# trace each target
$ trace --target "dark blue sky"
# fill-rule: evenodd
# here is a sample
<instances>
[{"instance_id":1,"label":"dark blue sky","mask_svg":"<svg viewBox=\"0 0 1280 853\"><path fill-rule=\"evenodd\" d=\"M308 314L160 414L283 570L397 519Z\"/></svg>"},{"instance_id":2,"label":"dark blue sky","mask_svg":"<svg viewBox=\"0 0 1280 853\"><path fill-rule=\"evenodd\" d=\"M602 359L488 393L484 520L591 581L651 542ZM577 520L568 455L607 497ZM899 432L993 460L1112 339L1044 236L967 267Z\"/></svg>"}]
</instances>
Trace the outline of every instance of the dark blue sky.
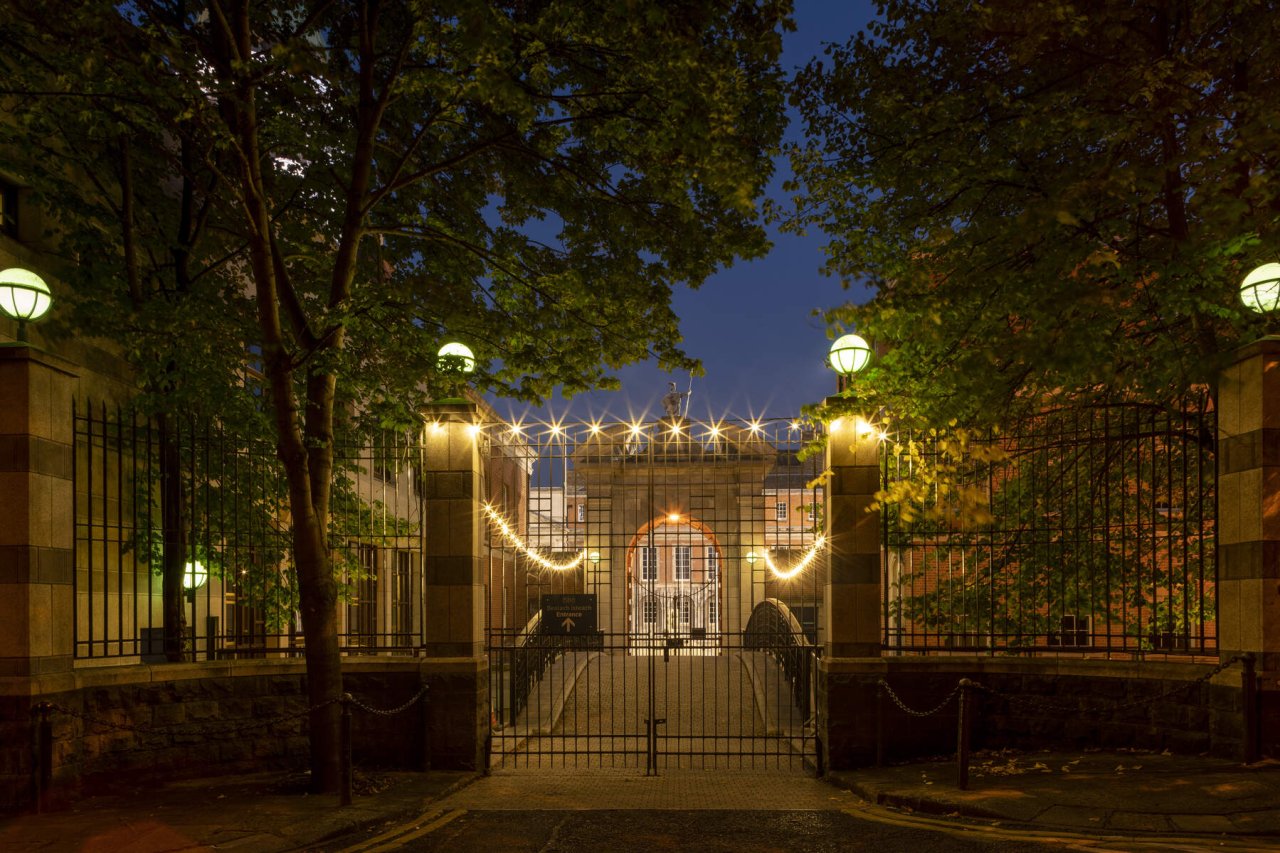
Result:
<instances>
[{"instance_id":1,"label":"dark blue sky","mask_svg":"<svg viewBox=\"0 0 1280 853\"><path fill-rule=\"evenodd\" d=\"M697 292L682 288L675 293L674 308L681 321L684 350L702 361L707 375L693 380L689 416L698 420L728 417L791 417L803 406L835 392L835 375L824 366L828 343L822 319L813 313L851 299L862 302L870 295L863 290L842 291L838 280L822 275L824 238L819 232L802 237L781 234L771 230L774 247L767 257L751 262L741 262L709 279ZM650 418L661 416L660 399L673 379L681 392L690 389L688 374L668 376L648 362L620 370L621 391L581 394L569 401L557 398L541 410L528 410L505 401L496 401L498 411L519 418L542 420L552 417L630 420L647 413ZM795 12L796 31L785 35L783 65L789 74L821 52L824 42L844 42L875 14L871 0L797 0ZM781 158L769 192L781 198L781 184L790 171ZM793 113L786 138L798 139L804 130Z\"/></svg>"}]
</instances>

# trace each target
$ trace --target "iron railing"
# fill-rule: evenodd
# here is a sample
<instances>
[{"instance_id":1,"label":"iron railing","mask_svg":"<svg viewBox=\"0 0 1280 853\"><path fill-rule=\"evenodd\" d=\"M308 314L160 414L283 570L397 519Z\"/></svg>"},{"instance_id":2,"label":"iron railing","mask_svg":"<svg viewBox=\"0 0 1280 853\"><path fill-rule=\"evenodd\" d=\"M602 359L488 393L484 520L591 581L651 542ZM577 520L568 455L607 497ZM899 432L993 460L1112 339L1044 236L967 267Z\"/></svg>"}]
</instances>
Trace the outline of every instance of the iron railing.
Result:
<instances>
[{"instance_id":1,"label":"iron railing","mask_svg":"<svg viewBox=\"0 0 1280 853\"><path fill-rule=\"evenodd\" d=\"M148 662L297 655L302 642L283 471L269 442L238 436L220 424L183 417L148 419L122 409L90 404L78 406L73 415L75 447L75 655L79 658L135 659ZM403 434L382 433L337 445L329 542L340 584L340 641L347 653L412 652L420 645L423 627L421 503L417 478L420 444Z\"/></svg>"},{"instance_id":2,"label":"iron railing","mask_svg":"<svg viewBox=\"0 0 1280 853\"><path fill-rule=\"evenodd\" d=\"M1207 394L1189 399L1174 409L1132 405L1111 405L1046 412L1014 431L977 436L948 429L928 434L891 434L882 444L882 481L888 491L898 482L923 483L923 489L898 491L907 499L883 507L883 645L888 651L1065 654L1089 656L1132 655L1202 656L1216 654L1215 463L1215 415Z\"/></svg>"}]
</instances>

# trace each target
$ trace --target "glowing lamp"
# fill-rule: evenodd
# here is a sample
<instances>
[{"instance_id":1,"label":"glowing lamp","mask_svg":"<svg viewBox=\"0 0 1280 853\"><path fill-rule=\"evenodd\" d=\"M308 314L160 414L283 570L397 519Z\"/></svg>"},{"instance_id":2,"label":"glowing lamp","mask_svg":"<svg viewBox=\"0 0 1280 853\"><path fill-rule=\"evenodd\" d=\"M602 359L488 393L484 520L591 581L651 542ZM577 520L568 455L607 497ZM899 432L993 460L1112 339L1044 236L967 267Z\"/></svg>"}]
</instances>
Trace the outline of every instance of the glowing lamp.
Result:
<instances>
[{"instance_id":1,"label":"glowing lamp","mask_svg":"<svg viewBox=\"0 0 1280 853\"><path fill-rule=\"evenodd\" d=\"M25 322L37 320L48 311L52 303L52 295L46 283L36 273L20 268L8 268L0 272L0 311L18 322L18 341L27 341Z\"/></svg>"},{"instance_id":2,"label":"glowing lamp","mask_svg":"<svg viewBox=\"0 0 1280 853\"><path fill-rule=\"evenodd\" d=\"M202 586L206 583L208 575L206 568L198 561L195 561L186 563L183 579L183 585L186 590L192 591Z\"/></svg>"},{"instance_id":3,"label":"glowing lamp","mask_svg":"<svg viewBox=\"0 0 1280 853\"><path fill-rule=\"evenodd\" d=\"M748 564L753 566L760 558L758 554L754 551L748 551L746 555L745 554L745 559Z\"/></svg>"},{"instance_id":4,"label":"glowing lamp","mask_svg":"<svg viewBox=\"0 0 1280 853\"><path fill-rule=\"evenodd\" d=\"M437 365L443 372L458 373L472 373L475 368L475 358L471 349L464 344L457 342L450 342L443 345L439 350L437 356Z\"/></svg>"},{"instance_id":5,"label":"glowing lamp","mask_svg":"<svg viewBox=\"0 0 1280 853\"><path fill-rule=\"evenodd\" d=\"M829 351L829 362L832 368L840 375L849 376L861 370L869 363L872 352L870 345L861 337L855 334L847 334L836 340L832 345Z\"/></svg>"},{"instance_id":6,"label":"glowing lamp","mask_svg":"<svg viewBox=\"0 0 1280 853\"><path fill-rule=\"evenodd\" d=\"M601 559L601 553L597 550L591 550L588 555L588 560L593 564L598 565Z\"/></svg>"},{"instance_id":7,"label":"glowing lamp","mask_svg":"<svg viewBox=\"0 0 1280 853\"><path fill-rule=\"evenodd\" d=\"M1241 300L1248 309L1261 314L1273 312L1280 308L1280 263L1267 263L1256 268L1247 275L1240 286Z\"/></svg>"}]
</instances>

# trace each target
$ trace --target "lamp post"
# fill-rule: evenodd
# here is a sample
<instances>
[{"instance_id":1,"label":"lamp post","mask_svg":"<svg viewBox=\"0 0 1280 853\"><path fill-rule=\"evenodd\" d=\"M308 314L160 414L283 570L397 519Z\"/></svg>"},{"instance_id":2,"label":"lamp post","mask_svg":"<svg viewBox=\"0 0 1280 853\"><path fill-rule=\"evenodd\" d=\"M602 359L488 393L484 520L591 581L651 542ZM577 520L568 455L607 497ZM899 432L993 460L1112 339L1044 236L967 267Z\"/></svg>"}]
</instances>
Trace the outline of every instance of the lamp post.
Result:
<instances>
[{"instance_id":1,"label":"lamp post","mask_svg":"<svg viewBox=\"0 0 1280 853\"><path fill-rule=\"evenodd\" d=\"M436 402L445 403L458 403L465 402L460 396L459 388L465 381L466 375L474 372L476 363L472 350L465 344L458 342L447 342L439 349L437 355L437 368L442 375L452 380L451 396Z\"/></svg>"},{"instance_id":2,"label":"lamp post","mask_svg":"<svg viewBox=\"0 0 1280 853\"><path fill-rule=\"evenodd\" d=\"M1280 306L1280 263L1271 262L1261 265L1250 272L1240 284L1240 296L1244 305L1256 313L1263 314L1275 312Z\"/></svg>"},{"instance_id":3,"label":"lamp post","mask_svg":"<svg viewBox=\"0 0 1280 853\"><path fill-rule=\"evenodd\" d=\"M0 271L0 311L18 322L17 341L27 343L26 322L40 319L49 309L52 303L52 295L46 283L37 275L31 271L15 267Z\"/></svg>"},{"instance_id":4,"label":"lamp post","mask_svg":"<svg viewBox=\"0 0 1280 853\"><path fill-rule=\"evenodd\" d=\"M828 361L833 370L839 375L838 390L843 390L846 384L853 374L865 368L871 359L872 351L871 347L861 336L854 334L846 334L837 339L832 345L828 354Z\"/></svg>"}]
</instances>

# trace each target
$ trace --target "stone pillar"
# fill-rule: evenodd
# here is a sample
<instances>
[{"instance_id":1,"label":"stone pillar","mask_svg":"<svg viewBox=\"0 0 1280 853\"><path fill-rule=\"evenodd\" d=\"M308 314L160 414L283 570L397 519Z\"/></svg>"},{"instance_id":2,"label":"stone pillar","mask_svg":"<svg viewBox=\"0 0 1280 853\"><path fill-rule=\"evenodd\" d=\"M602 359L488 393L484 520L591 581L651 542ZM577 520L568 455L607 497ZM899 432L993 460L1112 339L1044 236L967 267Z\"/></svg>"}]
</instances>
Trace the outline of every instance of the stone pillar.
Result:
<instances>
[{"instance_id":1,"label":"stone pillar","mask_svg":"<svg viewBox=\"0 0 1280 853\"><path fill-rule=\"evenodd\" d=\"M1220 375L1218 394L1218 550L1217 619L1220 656L1223 660L1247 651L1256 655L1260 692L1261 746L1265 755L1280 755L1280 337L1269 336L1238 349L1231 364Z\"/></svg>"},{"instance_id":2,"label":"stone pillar","mask_svg":"<svg viewBox=\"0 0 1280 853\"><path fill-rule=\"evenodd\" d=\"M827 570L823 601L825 619L824 656L836 658L879 656L881 644L880 513L868 511L878 489L880 476L878 441L875 435L858 435L852 418L846 417L831 424L826 464L832 475L826 490L825 514L828 542L826 552Z\"/></svg>"},{"instance_id":3,"label":"stone pillar","mask_svg":"<svg viewBox=\"0 0 1280 853\"><path fill-rule=\"evenodd\" d=\"M825 514L828 543L825 554L827 579L823 591L823 656L820 660L817 687L819 714L819 745L823 766L834 771L868 764L874 758L874 706L864 673L868 658L879 658L881 647L881 553L879 513L868 511L879 485L879 450L876 435L858 435L854 418L846 417L831 423L826 461L831 477L826 490Z\"/></svg>"},{"instance_id":4,"label":"stone pillar","mask_svg":"<svg viewBox=\"0 0 1280 853\"><path fill-rule=\"evenodd\" d=\"M74 648L73 601L74 544L73 505L73 443L72 404L77 378L68 362L23 344L0 344L0 677L30 677L71 670Z\"/></svg>"},{"instance_id":5,"label":"stone pillar","mask_svg":"<svg viewBox=\"0 0 1280 853\"><path fill-rule=\"evenodd\" d=\"M488 746L488 664L485 648L485 580L483 568L482 511L482 477L484 464L475 428L481 421L477 406L467 402L434 403L424 414L427 422L424 435L423 508L424 525L423 584L425 609L423 678L428 685L428 763L433 769L482 769Z\"/></svg>"}]
</instances>

